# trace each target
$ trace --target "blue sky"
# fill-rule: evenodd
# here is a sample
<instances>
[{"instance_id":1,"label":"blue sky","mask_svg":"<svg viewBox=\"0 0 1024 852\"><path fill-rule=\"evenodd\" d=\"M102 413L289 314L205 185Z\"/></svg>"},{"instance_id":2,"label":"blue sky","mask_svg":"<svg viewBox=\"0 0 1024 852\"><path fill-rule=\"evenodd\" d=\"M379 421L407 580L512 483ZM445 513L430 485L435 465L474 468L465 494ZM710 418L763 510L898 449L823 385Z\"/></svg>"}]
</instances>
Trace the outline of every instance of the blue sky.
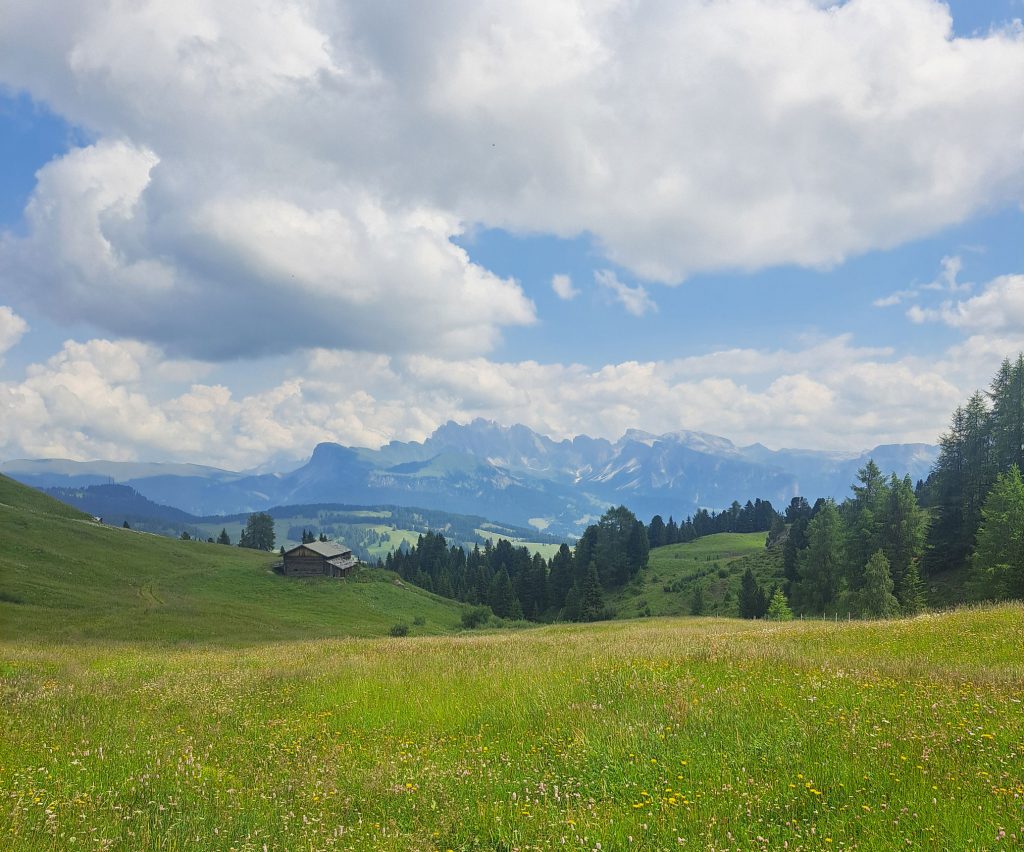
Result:
<instances>
[{"instance_id":1,"label":"blue sky","mask_svg":"<svg viewBox=\"0 0 1024 852\"><path fill-rule=\"evenodd\" d=\"M394 20L343 1L314 13L304 5L199 3L185 20L168 3L148 0L132 11L27 3L0 31L0 456L46 456L198 460L236 468L305 455L319 439L366 445L422 437L447 419L521 422L553 436L701 429L744 442L857 450L885 442L934 440L953 406L1024 345L1024 44L1021 0L940 3L934 0L853 0L829 10L824 3L729 0L707 4L465 4L450 0L425 19ZM568 276L572 292L555 293L553 276Z\"/></svg>"}]
</instances>

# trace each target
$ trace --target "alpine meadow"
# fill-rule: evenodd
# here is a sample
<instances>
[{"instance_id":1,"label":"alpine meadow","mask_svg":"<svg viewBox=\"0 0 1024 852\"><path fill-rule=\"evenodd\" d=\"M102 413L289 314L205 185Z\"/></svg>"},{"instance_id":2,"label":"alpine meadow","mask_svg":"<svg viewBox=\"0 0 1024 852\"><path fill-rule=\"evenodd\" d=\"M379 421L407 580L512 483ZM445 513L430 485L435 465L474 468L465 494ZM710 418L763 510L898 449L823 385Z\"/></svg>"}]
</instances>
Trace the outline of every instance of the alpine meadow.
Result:
<instances>
[{"instance_id":1,"label":"alpine meadow","mask_svg":"<svg viewBox=\"0 0 1024 852\"><path fill-rule=\"evenodd\" d=\"M448 0L427 4L360 3L355 0L0 0L0 850L15 852L585 852L1024 849L1024 7L1021 0Z\"/></svg>"}]
</instances>

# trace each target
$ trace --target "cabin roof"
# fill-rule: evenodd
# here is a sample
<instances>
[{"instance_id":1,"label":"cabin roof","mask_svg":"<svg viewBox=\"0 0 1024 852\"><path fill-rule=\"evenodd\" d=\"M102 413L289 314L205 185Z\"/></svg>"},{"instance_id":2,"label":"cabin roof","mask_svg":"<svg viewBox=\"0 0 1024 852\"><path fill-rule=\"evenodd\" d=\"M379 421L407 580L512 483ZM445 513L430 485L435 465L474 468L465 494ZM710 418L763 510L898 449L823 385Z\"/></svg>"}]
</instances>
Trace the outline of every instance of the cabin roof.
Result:
<instances>
[{"instance_id":1,"label":"cabin roof","mask_svg":"<svg viewBox=\"0 0 1024 852\"><path fill-rule=\"evenodd\" d=\"M351 553L349 549L341 546L335 542L331 541L325 542L316 541L298 545L284 552L288 554L303 548L309 549L327 559Z\"/></svg>"}]
</instances>

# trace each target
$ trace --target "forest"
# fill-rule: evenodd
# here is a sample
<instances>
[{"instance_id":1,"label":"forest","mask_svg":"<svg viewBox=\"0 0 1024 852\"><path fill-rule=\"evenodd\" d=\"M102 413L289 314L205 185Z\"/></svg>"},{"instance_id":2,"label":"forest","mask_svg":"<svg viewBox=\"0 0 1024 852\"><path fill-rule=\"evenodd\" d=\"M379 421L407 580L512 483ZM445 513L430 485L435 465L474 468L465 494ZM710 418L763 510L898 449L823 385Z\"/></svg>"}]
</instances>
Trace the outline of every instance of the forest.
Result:
<instances>
[{"instance_id":1,"label":"forest","mask_svg":"<svg viewBox=\"0 0 1024 852\"><path fill-rule=\"evenodd\" d=\"M1024 461L1024 354L1013 361L1005 359L987 392L979 391L953 413L949 430L939 438L941 453L927 480L917 482L881 471L872 460L861 468L846 500L793 498L782 514L762 498L739 502L718 513L703 509L679 522L656 515L646 525L624 506L609 509L598 523L587 528L573 549L564 543L550 560L503 539L474 546L469 552L432 530L420 536L414 547L395 550L380 564L409 582L449 598L490 608L496 616L507 619L593 621L615 616L604 598L625 586L647 565L649 550L726 532L767 532L766 547L778 556L779 577L769 588L762 588L749 570L744 574L735 614L746 618L835 615L873 618L915 614L928 607L927 582L943 576L955 585L959 601L1024 598L1024 483L1019 472Z\"/></svg>"}]
</instances>

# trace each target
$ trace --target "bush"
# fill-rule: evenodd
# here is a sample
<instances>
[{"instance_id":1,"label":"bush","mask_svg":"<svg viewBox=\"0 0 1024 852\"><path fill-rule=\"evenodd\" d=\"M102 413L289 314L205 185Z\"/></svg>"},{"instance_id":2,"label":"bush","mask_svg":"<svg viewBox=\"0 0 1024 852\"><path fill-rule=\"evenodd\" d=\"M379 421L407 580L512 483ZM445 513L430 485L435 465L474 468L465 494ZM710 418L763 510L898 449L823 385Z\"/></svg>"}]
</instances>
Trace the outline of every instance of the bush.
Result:
<instances>
[{"instance_id":1,"label":"bush","mask_svg":"<svg viewBox=\"0 0 1024 852\"><path fill-rule=\"evenodd\" d=\"M485 624L489 620L491 613L489 608L485 606L479 606L463 611L461 618L462 626L466 629L474 629Z\"/></svg>"},{"instance_id":2,"label":"bush","mask_svg":"<svg viewBox=\"0 0 1024 852\"><path fill-rule=\"evenodd\" d=\"M413 619L413 626L424 626L426 622L425 616L419 615Z\"/></svg>"},{"instance_id":3,"label":"bush","mask_svg":"<svg viewBox=\"0 0 1024 852\"><path fill-rule=\"evenodd\" d=\"M393 637L403 637L408 635L409 631L409 626L403 623L398 623L391 627L389 634Z\"/></svg>"}]
</instances>

